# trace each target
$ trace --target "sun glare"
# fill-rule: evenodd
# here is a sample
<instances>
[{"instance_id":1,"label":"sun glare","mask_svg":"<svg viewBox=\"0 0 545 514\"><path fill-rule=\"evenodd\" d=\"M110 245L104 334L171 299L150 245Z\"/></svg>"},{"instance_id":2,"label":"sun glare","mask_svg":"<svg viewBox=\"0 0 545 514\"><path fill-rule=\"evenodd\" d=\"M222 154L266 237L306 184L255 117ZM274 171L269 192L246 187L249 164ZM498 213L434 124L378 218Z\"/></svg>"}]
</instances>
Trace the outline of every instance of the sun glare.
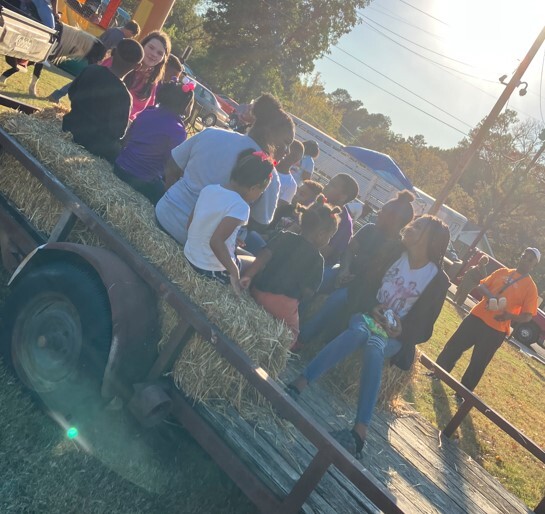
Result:
<instances>
[{"instance_id":1,"label":"sun glare","mask_svg":"<svg viewBox=\"0 0 545 514\"><path fill-rule=\"evenodd\" d=\"M484 73L495 75L499 72L511 73L525 54L545 23L545 0L519 0L515 3L511 0L459 0L455 2L435 0L432 5L434 15L446 23L434 23L434 30L441 35L445 53L478 68Z\"/></svg>"}]
</instances>

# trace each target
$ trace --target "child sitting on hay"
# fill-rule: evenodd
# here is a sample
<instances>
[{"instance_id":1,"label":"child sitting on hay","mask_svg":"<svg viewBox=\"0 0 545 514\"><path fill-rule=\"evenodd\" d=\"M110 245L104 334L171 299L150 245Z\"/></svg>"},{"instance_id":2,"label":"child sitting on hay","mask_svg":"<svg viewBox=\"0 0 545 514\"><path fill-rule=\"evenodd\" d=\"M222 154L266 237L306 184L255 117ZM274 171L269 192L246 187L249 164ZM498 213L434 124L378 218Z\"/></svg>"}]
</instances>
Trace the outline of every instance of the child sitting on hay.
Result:
<instances>
[{"instance_id":1,"label":"child sitting on hay","mask_svg":"<svg viewBox=\"0 0 545 514\"><path fill-rule=\"evenodd\" d=\"M314 294L318 289L323 278L324 260L320 252L328 243L338 229L340 208L327 205L324 195L320 195L315 204L307 208L298 205L297 211L301 213L301 235L290 232L281 232L271 239L252 264L244 273L240 283L244 289L252 285L250 292L255 301L274 317L283 320L293 333L293 343L297 340L299 329L299 318L298 313L299 301Z\"/></svg>"},{"instance_id":2,"label":"child sitting on hay","mask_svg":"<svg viewBox=\"0 0 545 514\"><path fill-rule=\"evenodd\" d=\"M163 171L173 149L186 140L187 136L182 117L188 107L193 105L195 83L186 78L180 84L176 79L162 85L157 94L158 106L149 108L142 112L131 125L126 136L124 147L115 162L114 171L117 176L146 197L154 205L158 202L165 192L165 185Z\"/></svg>"},{"instance_id":3,"label":"child sitting on hay","mask_svg":"<svg viewBox=\"0 0 545 514\"><path fill-rule=\"evenodd\" d=\"M122 78L139 65L143 58L144 53L141 45L133 40L126 39L121 41L112 56L112 64L110 68L99 65L92 65L88 67L74 80L69 90L69 96L71 103L71 111L64 116L62 126L63 131L72 133L74 141L84 147L91 153L113 162L120 150L120 140L124 135L127 128L131 106L131 98Z\"/></svg>"},{"instance_id":4,"label":"child sitting on hay","mask_svg":"<svg viewBox=\"0 0 545 514\"><path fill-rule=\"evenodd\" d=\"M236 239L240 227L248 222L250 214L249 204L256 201L270 183L274 167L268 155L263 152L250 149L242 152L232 173L230 183L224 187L218 184L205 186L201 191L193 212L189 219L188 236L184 249L185 257L197 273L226 284L231 284L236 293L240 294L240 281L239 262L235 255Z\"/></svg>"}]
</instances>

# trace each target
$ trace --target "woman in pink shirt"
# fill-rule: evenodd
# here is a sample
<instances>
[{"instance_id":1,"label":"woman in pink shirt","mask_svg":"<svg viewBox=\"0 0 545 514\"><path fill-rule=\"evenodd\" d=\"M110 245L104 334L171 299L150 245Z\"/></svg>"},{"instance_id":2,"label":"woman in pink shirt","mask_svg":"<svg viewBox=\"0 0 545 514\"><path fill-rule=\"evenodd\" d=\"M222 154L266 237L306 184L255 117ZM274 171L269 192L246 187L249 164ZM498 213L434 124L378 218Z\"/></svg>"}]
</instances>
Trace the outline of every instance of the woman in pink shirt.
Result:
<instances>
[{"instance_id":1,"label":"woman in pink shirt","mask_svg":"<svg viewBox=\"0 0 545 514\"><path fill-rule=\"evenodd\" d=\"M157 86L163 77L166 65L171 49L171 42L169 37L165 32L159 31L154 31L145 36L141 42L144 52L144 58L140 67L127 75L124 80L125 84L131 95L132 99L132 106L129 118L132 122L137 115L149 106L155 105L155 99ZM108 58L101 64L107 67L111 66L111 58Z\"/></svg>"}]
</instances>

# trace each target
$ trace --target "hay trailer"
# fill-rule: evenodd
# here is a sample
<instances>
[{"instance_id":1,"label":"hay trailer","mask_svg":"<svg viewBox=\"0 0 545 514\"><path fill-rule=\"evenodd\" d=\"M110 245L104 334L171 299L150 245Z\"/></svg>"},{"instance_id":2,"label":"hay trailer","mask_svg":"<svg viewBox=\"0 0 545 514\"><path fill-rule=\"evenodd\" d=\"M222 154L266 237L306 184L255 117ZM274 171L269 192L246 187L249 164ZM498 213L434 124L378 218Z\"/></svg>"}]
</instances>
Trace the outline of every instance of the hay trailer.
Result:
<instances>
[{"instance_id":1,"label":"hay trailer","mask_svg":"<svg viewBox=\"0 0 545 514\"><path fill-rule=\"evenodd\" d=\"M184 293L147 261L107 223L77 197L17 141L4 130L0 130L0 147L23 165L65 208L47 240L4 195L0 195L0 241L3 266L14 271L9 282L10 296L6 302L9 337L3 344L18 376L27 387L41 396L51 394L64 382L84 371L98 372L103 395L122 397L140 421L149 426L159 422L167 415L176 418L261 511L267 513L330 512L334 509L313 506L314 491L325 476L334 472L334 486L326 495L331 503L338 494L337 505L346 505L342 512L382 512L399 514L408 510L400 506L395 497L340 446L273 381L232 341L223 334ZM258 472L242 457L232 440L252 439L252 434L235 433L227 440L228 426L221 430L165 376L190 337L195 331L203 336L273 407L282 417L290 421L313 449L313 453L282 490L271 486L275 479ZM182 320L157 355L156 304L159 299L168 302ZM99 238L106 248L101 248L66 242L76 224L82 224ZM31 114L35 108L3 97L0 104ZM351 504L342 495L351 495Z\"/></svg>"}]
</instances>

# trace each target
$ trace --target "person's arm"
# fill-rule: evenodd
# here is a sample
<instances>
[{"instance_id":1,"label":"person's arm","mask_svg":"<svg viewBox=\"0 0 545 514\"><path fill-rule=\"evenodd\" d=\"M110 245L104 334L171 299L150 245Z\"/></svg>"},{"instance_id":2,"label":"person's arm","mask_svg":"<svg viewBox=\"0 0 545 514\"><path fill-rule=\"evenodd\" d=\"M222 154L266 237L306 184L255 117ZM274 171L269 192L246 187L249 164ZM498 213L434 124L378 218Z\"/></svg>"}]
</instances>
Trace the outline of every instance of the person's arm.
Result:
<instances>
[{"instance_id":1,"label":"person's arm","mask_svg":"<svg viewBox=\"0 0 545 514\"><path fill-rule=\"evenodd\" d=\"M244 289L248 289L253 279L259 272L263 270L272 257L272 251L265 246L258 254L256 258L250 266L244 271L243 275L240 280L240 286Z\"/></svg>"},{"instance_id":2,"label":"person's arm","mask_svg":"<svg viewBox=\"0 0 545 514\"><path fill-rule=\"evenodd\" d=\"M314 170L314 163L312 159L308 158L304 158L301 163L301 181L310 180Z\"/></svg>"},{"instance_id":3,"label":"person's arm","mask_svg":"<svg viewBox=\"0 0 545 514\"><path fill-rule=\"evenodd\" d=\"M334 254L336 250L329 244L329 245L321 249L320 251L325 261L328 261L330 257Z\"/></svg>"},{"instance_id":4,"label":"person's arm","mask_svg":"<svg viewBox=\"0 0 545 514\"><path fill-rule=\"evenodd\" d=\"M509 320L515 323L526 323L532 320L532 319L537 313L538 296L537 289L535 286L528 290L524 296L523 302L521 306L521 313L517 315L516 314L505 311L494 317L498 321L505 321Z\"/></svg>"},{"instance_id":5,"label":"person's arm","mask_svg":"<svg viewBox=\"0 0 545 514\"><path fill-rule=\"evenodd\" d=\"M261 225L268 226L273 219L275 211L277 207L280 187L280 183L277 172L273 171L272 179L262 195L251 207L251 221Z\"/></svg>"},{"instance_id":6,"label":"person's arm","mask_svg":"<svg viewBox=\"0 0 545 514\"><path fill-rule=\"evenodd\" d=\"M506 321L510 320L511 322L518 323L525 323L531 321L533 317L533 314L529 312L523 312L517 315L509 312L505 311L495 316L495 320L500 321Z\"/></svg>"},{"instance_id":7,"label":"person's arm","mask_svg":"<svg viewBox=\"0 0 545 514\"><path fill-rule=\"evenodd\" d=\"M124 136L128 126L130 110L131 108L131 98L129 93L124 88L119 90L108 100L104 100L108 102L104 106L108 111L108 135L117 140L121 140Z\"/></svg>"},{"instance_id":8,"label":"person's arm","mask_svg":"<svg viewBox=\"0 0 545 514\"><path fill-rule=\"evenodd\" d=\"M179 167L171 155L169 158L165 167L164 175L165 177L165 188L168 189L173 185L183 176L184 170Z\"/></svg>"},{"instance_id":9,"label":"person's arm","mask_svg":"<svg viewBox=\"0 0 545 514\"><path fill-rule=\"evenodd\" d=\"M239 270L237 265L230 253L225 241L230 237L233 232L245 221L232 217L226 217L219 223L210 240L210 247L216 257L230 275L231 280L231 284L236 294L240 294L239 275Z\"/></svg>"}]
</instances>

